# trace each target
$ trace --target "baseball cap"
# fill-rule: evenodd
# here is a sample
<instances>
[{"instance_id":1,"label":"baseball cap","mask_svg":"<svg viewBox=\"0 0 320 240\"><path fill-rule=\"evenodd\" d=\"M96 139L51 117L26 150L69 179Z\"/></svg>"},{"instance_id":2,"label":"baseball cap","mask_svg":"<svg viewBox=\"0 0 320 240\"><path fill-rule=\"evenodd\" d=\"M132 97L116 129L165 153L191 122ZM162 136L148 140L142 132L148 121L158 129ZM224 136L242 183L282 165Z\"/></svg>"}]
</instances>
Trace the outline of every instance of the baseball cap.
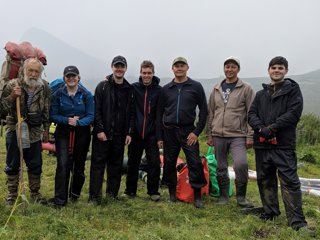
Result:
<instances>
[{"instance_id":1,"label":"baseball cap","mask_svg":"<svg viewBox=\"0 0 320 240\"><path fill-rule=\"evenodd\" d=\"M66 67L65 68L63 74L65 76L69 74L79 75L79 71L77 67L75 66L68 66Z\"/></svg>"},{"instance_id":2,"label":"baseball cap","mask_svg":"<svg viewBox=\"0 0 320 240\"><path fill-rule=\"evenodd\" d=\"M230 62L234 62L240 69L240 60L238 58L232 56L228 57L226 60L225 58L224 65L225 65Z\"/></svg>"},{"instance_id":3,"label":"baseball cap","mask_svg":"<svg viewBox=\"0 0 320 240\"><path fill-rule=\"evenodd\" d=\"M175 65L177 63L183 63L187 65L188 65L188 63L186 59L182 57L178 57L174 59L172 65Z\"/></svg>"},{"instance_id":4,"label":"baseball cap","mask_svg":"<svg viewBox=\"0 0 320 240\"><path fill-rule=\"evenodd\" d=\"M127 62L125 58L124 57L119 55L119 56L114 57L112 61L112 66L118 64L122 64L126 66L127 66Z\"/></svg>"}]
</instances>

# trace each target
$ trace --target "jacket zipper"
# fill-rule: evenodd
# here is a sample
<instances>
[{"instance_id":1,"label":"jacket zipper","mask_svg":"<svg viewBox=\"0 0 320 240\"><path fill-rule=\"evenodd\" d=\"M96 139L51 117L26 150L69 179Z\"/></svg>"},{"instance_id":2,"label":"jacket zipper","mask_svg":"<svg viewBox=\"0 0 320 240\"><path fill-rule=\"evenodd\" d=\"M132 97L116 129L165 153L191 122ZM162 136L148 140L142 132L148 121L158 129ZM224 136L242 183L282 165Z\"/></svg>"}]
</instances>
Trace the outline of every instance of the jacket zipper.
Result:
<instances>
[{"instance_id":1,"label":"jacket zipper","mask_svg":"<svg viewBox=\"0 0 320 240\"><path fill-rule=\"evenodd\" d=\"M177 104L176 116L176 120L177 126L179 123L179 115L180 101L180 96L181 88L178 88Z\"/></svg>"},{"instance_id":2,"label":"jacket zipper","mask_svg":"<svg viewBox=\"0 0 320 240\"><path fill-rule=\"evenodd\" d=\"M144 95L144 113L143 126L141 135L142 139L144 139L145 131L146 120L147 110L147 87ZM150 108L150 104L149 102L149 106Z\"/></svg>"}]
</instances>

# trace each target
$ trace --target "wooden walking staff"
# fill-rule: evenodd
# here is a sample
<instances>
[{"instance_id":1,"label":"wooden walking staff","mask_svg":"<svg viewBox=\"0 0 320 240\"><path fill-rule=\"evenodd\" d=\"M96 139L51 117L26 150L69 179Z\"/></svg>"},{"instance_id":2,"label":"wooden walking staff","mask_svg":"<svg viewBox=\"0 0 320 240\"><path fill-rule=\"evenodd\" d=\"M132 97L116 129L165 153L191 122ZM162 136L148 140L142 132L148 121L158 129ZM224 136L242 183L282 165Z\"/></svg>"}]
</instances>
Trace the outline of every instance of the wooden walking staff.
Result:
<instances>
[{"instance_id":1,"label":"wooden walking staff","mask_svg":"<svg viewBox=\"0 0 320 240\"><path fill-rule=\"evenodd\" d=\"M23 159L24 159L23 155L22 136L21 126L22 124L22 120L20 106L20 97L17 97L16 100L17 119L17 126L16 131L18 144L19 148L20 158L20 164L19 179L21 192L21 196L24 201L25 199L25 190L23 174Z\"/></svg>"}]
</instances>

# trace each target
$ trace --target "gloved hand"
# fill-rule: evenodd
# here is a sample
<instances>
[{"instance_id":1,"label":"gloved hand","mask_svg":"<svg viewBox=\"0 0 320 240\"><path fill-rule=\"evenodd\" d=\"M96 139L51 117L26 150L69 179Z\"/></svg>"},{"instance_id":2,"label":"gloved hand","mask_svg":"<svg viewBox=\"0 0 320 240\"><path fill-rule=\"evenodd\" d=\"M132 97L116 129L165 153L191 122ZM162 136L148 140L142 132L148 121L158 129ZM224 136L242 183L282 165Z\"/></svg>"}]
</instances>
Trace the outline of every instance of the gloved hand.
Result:
<instances>
[{"instance_id":1,"label":"gloved hand","mask_svg":"<svg viewBox=\"0 0 320 240\"><path fill-rule=\"evenodd\" d=\"M260 136L266 139L270 139L274 137L274 134L272 130L268 127L262 127L264 128L260 128L259 133Z\"/></svg>"}]
</instances>

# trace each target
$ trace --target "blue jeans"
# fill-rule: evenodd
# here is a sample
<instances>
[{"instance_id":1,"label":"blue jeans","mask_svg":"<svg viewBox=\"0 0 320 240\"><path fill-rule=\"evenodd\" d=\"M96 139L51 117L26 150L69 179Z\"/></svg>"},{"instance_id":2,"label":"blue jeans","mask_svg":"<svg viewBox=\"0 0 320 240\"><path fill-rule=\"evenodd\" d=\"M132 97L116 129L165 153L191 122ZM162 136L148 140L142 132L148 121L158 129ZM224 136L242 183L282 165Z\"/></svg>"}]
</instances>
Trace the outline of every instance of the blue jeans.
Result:
<instances>
[{"instance_id":1,"label":"blue jeans","mask_svg":"<svg viewBox=\"0 0 320 240\"><path fill-rule=\"evenodd\" d=\"M20 168L20 153L17 140L16 131L11 131L6 134L6 151L7 149L6 162L5 173L8 175L18 175ZM42 157L41 153L42 149L41 142L40 140L30 144L30 148L23 149L23 157L27 167L29 173L36 175L40 175L42 172Z\"/></svg>"}]
</instances>

